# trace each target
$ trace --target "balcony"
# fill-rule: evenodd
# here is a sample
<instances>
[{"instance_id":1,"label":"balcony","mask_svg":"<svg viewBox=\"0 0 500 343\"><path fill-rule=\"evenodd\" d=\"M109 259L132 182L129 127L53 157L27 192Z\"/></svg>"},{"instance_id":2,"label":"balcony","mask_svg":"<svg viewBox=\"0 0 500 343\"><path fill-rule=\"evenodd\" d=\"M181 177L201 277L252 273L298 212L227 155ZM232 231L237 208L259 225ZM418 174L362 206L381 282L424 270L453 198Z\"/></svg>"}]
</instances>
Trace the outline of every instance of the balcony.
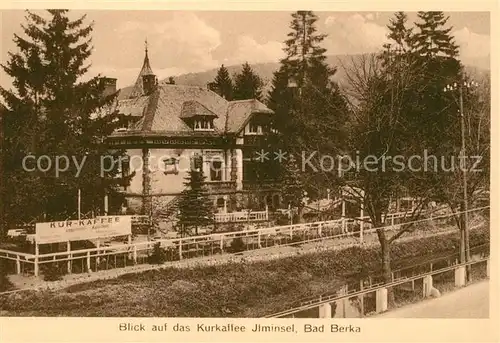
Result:
<instances>
[{"instance_id":1,"label":"balcony","mask_svg":"<svg viewBox=\"0 0 500 343\"><path fill-rule=\"evenodd\" d=\"M210 193L227 193L232 192L236 190L236 181L206 181L205 184L207 187Z\"/></svg>"},{"instance_id":2,"label":"balcony","mask_svg":"<svg viewBox=\"0 0 500 343\"><path fill-rule=\"evenodd\" d=\"M214 215L215 222L219 223L242 222L246 222L267 221L269 218L269 214L267 210L265 211L245 211L226 213L219 213Z\"/></svg>"},{"instance_id":3,"label":"balcony","mask_svg":"<svg viewBox=\"0 0 500 343\"><path fill-rule=\"evenodd\" d=\"M256 190L265 191L278 190L280 189L280 185L278 181L276 180L266 180L258 181L260 180L254 181L244 180L243 183L243 189L245 190L252 191Z\"/></svg>"}]
</instances>

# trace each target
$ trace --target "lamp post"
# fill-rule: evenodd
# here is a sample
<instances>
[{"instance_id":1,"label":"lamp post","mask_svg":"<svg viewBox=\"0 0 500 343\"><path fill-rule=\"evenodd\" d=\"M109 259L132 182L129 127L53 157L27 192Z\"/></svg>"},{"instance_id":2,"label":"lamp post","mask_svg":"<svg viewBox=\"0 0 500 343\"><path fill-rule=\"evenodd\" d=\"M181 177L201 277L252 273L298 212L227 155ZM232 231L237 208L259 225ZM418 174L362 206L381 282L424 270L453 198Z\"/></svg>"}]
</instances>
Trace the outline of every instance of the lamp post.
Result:
<instances>
[{"instance_id":1,"label":"lamp post","mask_svg":"<svg viewBox=\"0 0 500 343\"><path fill-rule=\"evenodd\" d=\"M462 210L463 226L461 232L461 245L460 258L462 263L470 261L469 237L468 222L468 198L467 175L466 149L465 130L465 122L463 100L463 89L465 88L470 89L478 86L477 82L462 80L457 83L449 84L444 88L444 92L450 92L458 90L459 94L458 104L459 108L461 132L461 151L462 161L461 165L462 173L463 193ZM470 281L470 268L468 268L467 277Z\"/></svg>"}]
</instances>

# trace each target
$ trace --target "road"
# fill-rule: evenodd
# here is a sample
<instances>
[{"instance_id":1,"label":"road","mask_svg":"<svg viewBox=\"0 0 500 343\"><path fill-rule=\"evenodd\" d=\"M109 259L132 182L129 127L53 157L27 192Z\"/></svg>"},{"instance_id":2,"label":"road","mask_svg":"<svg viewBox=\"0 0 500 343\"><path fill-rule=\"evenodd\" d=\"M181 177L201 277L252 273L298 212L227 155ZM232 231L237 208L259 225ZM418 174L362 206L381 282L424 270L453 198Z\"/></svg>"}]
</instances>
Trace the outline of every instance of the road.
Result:
<instances>
[{"instance_id":1,"label":"road","mask_svg":"<svg viewBox=\"0 0 500 343\"><path fill-rule=\"evenodd\" d=\"M442 318L489 318L489 281L482 281L443 295L439 298L425 300L419 303L410 305L378 315L374 318Z\"/></svg>"}]
</instances>

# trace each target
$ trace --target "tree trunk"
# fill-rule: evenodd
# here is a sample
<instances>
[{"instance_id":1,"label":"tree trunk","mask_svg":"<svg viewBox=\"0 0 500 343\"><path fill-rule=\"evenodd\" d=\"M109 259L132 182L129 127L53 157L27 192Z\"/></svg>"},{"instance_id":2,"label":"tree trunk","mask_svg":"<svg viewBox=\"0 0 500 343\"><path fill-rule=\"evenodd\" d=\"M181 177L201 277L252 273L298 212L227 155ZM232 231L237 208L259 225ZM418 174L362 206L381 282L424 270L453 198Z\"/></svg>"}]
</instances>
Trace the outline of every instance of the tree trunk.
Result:
<instances>
[{"instance_id":1,"label":"tree trunk","mask_svg":"<svg viewBox=\"0 0 500 343\"><path fill-rule=\"evenodd\" d=\"M392 272L391 263L390 248L390 244L387 239L384 229L377 229L377 233L381 247L383 279L384 283L392 283ZM394 294L392 288L388 288L387 291L388 302L388 306L394 306Z\"/></svg>"}]
</instances>

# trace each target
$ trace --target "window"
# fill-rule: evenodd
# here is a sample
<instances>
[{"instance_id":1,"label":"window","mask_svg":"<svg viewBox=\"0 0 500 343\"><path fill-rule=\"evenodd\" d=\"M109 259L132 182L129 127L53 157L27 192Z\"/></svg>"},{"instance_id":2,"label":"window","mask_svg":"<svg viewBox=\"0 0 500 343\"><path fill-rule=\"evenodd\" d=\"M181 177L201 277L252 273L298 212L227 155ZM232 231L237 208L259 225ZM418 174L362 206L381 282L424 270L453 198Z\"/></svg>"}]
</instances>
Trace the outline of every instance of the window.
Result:
<instances>
[{"instance_id":1,"label":"window","mask_svg":"<svg viewBox=\"0 0 500 343\"><path fill-rule=\"evenodd\" d=\"M222 162L220 161L212 161L210 167L210 180L213 181L222 181Z\"/></svg>"},{"instance_id":2,"label":"window","mask_svg":"<svg viewBox=\"0 0 500 343\"><path fill-rule=\"evenodd\" d=\"M120 156L122 157L117 157L117 159L112 162L116 169L116 177L120 178L124 178L130 174L130 161L128 156Z\"/></svg>"},{"instance_id":3,"label":"window","mask_svg":"<svg viewBox=\"0 0 500 343\"><path fill-rule=\"evenodd\" d=\"M248 130L247 133L252 134L262 134L263 132L262 126L254 122L250 122L248 126Z\"/></svg>"},{"instance_id":4,"label":"window","mask_svg":"<svg viewBox=\"0 0 500 343\"><path fill-rule=\"evenodd\" d=\"M203 167L203 158L202 156L198 154L194 154L191 158L191 166L192 170L197 171L201 171Z\"/></svg>"},{"instance_id":5,"label":"window","mask_svg":"<svg viewBox=\"0 0 500 343\"><path fill-rule=\"evenodd\" d=\"M164 175L173 174L177 175L178 173L178 159L174 158L168 158L163 160L164 164Z\"/></svg>"},{"instance_id":6,"label":"window","mask_svg":"<svg viewBox=\"0 0 500 343\"><path fill-rule=\"evenodd\" d=\"M123 159L122 158L121 165L121 173L122 177L126 177L130 175L130 161L127 156L127 158Z\"/></svg>"},{"instance_id":7,"label":"window","mask_svg":"<svg viewBox=\"0 0 500 343\"><path fill-rule=\"evenodd\" d=\"M214 130L213 121L212 119L203 118L201 119L196 119L194 122L194 130L197 131L210 131Z\"/></svg>"}]
</instances>

